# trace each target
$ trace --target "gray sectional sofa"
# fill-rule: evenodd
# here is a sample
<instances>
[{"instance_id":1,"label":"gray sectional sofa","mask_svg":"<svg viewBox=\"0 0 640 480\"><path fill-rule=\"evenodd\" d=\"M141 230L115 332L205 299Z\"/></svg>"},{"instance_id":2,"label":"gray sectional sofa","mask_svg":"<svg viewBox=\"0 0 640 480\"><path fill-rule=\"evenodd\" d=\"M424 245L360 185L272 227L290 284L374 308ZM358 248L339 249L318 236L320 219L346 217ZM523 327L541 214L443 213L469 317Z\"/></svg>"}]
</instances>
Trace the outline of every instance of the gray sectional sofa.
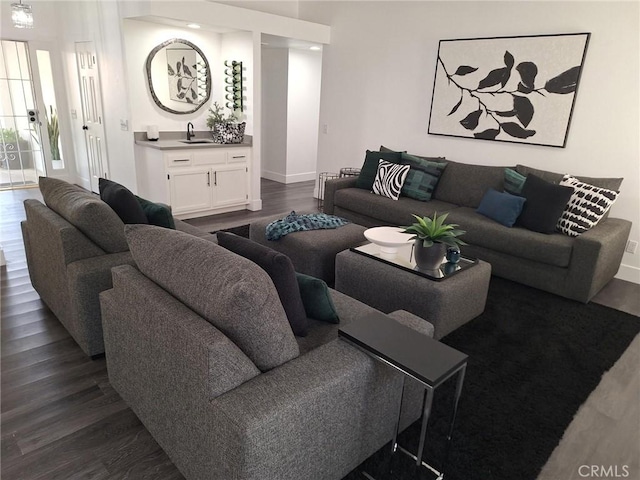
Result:
<instances>
[{"instance_id":1,"label":"gray sectional sofa","mask_svg":"<svg viewBox=\"0 0 640 480\"><path fill-rule=\"evenodd\" d=\"M426 202L402 196L396 201L356 187L356 176L330 180L325 183L324 212L340 216L367 227L386 225L409 225L414 221L411 214L426 215L449 213L448 222L459 224L467 232L463 238L469 245L462 247L463 254L489 262L495 275L586 303L617 273L631 228L631 221L606 217L590 230L577 237L571 237L560 233L544 234L517 227L506 227L475 212L485 193L490 187L501 192L504 186L504 167L484 166L449 161L441 177L431 200ZM519 165L512 167L524 176L532 174L557 184L564 175ZM577 177L582 181L613 190L619 190L622 179Z\"/></svg>"},{"instance_id":2,"label":"gray sectional sofa","mask_svg":"<svg viewBox=\"0 0 640 480\"><path fill-rule=\"evenodd\" d=\"M336 337L339 325L311 320L309 335L303 338L294 337L272 281L258 265L217 245L179 232L143 225L126 226L126 234L137 268L126 264L113 269L113 289L100 293L109 380L187 479L228 480L232 479L255 480L339 480L392 438L403 384L398 373ZM338 292L330 291L342 325L374 309ZM401 426L405 426L419 416L421 391L408 380ZM431 327L428 323L403 311L390 314L402 323Z\"/></svg>"},{"instance_id":3,"label":"gray sectional sofa","mask_svg":"<svg viewBox=\"0 0 640 480\"><path fill-rule=\"evenodd\" d=\"M124 224L113 210L96 195L72 184L51 178L40 178L40 188L45 203L30 198L24 202L26 217L21 226L31 282L41 298L52 311L87 355L94 356L104 352L98 293L111 287L111 268L118 265L133 264L124 235ZM175 218L177 229L215 241L215 237Z\"/></svg>"}]
</instances>

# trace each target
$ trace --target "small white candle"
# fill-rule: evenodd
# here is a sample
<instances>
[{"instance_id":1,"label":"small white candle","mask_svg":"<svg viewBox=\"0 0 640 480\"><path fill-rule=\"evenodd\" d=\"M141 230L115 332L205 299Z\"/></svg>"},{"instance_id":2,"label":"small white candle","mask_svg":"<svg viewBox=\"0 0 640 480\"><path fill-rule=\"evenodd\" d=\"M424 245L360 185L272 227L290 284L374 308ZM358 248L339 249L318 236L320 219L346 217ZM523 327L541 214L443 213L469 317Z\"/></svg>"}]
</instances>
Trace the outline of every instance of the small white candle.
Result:
<instances>
[{"instance_id":1,"label":"small white candle","mask_svg":"<svg viewBox=\"0 0 640 480\"><path fill-rule=\"evenodd\" d=\"M153 141L155 141L159 139L159 130L157 125L148 125L147 128L147 136L148 140Z\"/></svg>"}]
</instances>

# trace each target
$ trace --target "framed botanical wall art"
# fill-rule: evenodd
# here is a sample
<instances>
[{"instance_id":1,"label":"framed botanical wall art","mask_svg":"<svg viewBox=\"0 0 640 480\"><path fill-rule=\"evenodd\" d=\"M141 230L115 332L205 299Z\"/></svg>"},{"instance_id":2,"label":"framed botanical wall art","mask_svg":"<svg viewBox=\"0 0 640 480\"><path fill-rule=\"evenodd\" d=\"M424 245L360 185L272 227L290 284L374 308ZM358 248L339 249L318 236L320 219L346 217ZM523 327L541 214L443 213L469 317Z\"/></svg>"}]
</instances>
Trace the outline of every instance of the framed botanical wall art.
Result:
<instances>
[{"instance_id":1,"label":"framed botanical wall art","mask_svg":"<svg viewBox=\"0 0 640 480\"><path fill-rule=\"evenodd\" d=\"M565 147L590 33L568 34L441 40L439 45L428 131L431 134L559 147Z\"/></svg>"}]
</instances>

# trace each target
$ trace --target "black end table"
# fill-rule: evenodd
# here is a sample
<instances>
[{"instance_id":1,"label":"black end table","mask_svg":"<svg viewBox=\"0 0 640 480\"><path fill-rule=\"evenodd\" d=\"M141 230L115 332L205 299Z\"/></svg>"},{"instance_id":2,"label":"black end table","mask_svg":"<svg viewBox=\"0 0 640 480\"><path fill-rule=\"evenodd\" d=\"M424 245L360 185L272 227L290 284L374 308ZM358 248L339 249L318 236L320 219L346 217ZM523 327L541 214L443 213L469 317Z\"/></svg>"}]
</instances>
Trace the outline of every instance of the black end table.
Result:
<instances>
[{"instance_id":1,"label":"black end table","mask_svg":"<svg viewBox=\"0 0 640 480\"><path fill-rule=\"evenodd\" d=\"M437 475L439 479L443 479L446 466L446 457L440 472L422 460L427 426L431 410L435 389L454 375L458 374L453 412L447 438L447 453L451 441L458 404L462 389L468 356L450 347L399 323L381 312L376 312L355 319L348 324L339 328L339 336L378 360L390 366L404 374L401 401L392 446L392 451L400 450L414 459L417 465L426 467ZM424 386L427 394L424 403L419 445L417 455L412 454L397 444L397 439L406 376L414 379Z\"/></svg>"}]
</instances>

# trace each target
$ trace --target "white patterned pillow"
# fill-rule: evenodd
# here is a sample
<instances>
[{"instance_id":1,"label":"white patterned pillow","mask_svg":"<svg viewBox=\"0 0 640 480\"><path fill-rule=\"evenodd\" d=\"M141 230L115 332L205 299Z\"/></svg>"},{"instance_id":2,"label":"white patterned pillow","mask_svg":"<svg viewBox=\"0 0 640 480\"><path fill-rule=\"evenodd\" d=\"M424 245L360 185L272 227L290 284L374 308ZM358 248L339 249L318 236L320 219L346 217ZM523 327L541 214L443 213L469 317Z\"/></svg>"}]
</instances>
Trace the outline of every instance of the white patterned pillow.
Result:
<instances>
[{"instance_id":1,"label":"white patterned pillow","mask_svg":"<svg viewBox=\"0 0 640 480\"><path fill-rule=\"evenodd\" d=\"M566 174L560 182L560 185L573 187L574 191L557 224L557 229L564 234L575 237L587 231L598 223L615 201L619 192L591 185L580 181L576 178Z\"/></svg>"},{"instance_id":2,"label":"white patterned pillow","mask_svg":"<svg viewBox=\"0 0 640 480\"><path fill-rule=\"evenodd\" d=\"M410 165L402 165L389 162L380 159L375 179L373 185L373 193L387 197L394 200L398 200L403 185L410 169Z\"/></svg>"}]
</instances>

